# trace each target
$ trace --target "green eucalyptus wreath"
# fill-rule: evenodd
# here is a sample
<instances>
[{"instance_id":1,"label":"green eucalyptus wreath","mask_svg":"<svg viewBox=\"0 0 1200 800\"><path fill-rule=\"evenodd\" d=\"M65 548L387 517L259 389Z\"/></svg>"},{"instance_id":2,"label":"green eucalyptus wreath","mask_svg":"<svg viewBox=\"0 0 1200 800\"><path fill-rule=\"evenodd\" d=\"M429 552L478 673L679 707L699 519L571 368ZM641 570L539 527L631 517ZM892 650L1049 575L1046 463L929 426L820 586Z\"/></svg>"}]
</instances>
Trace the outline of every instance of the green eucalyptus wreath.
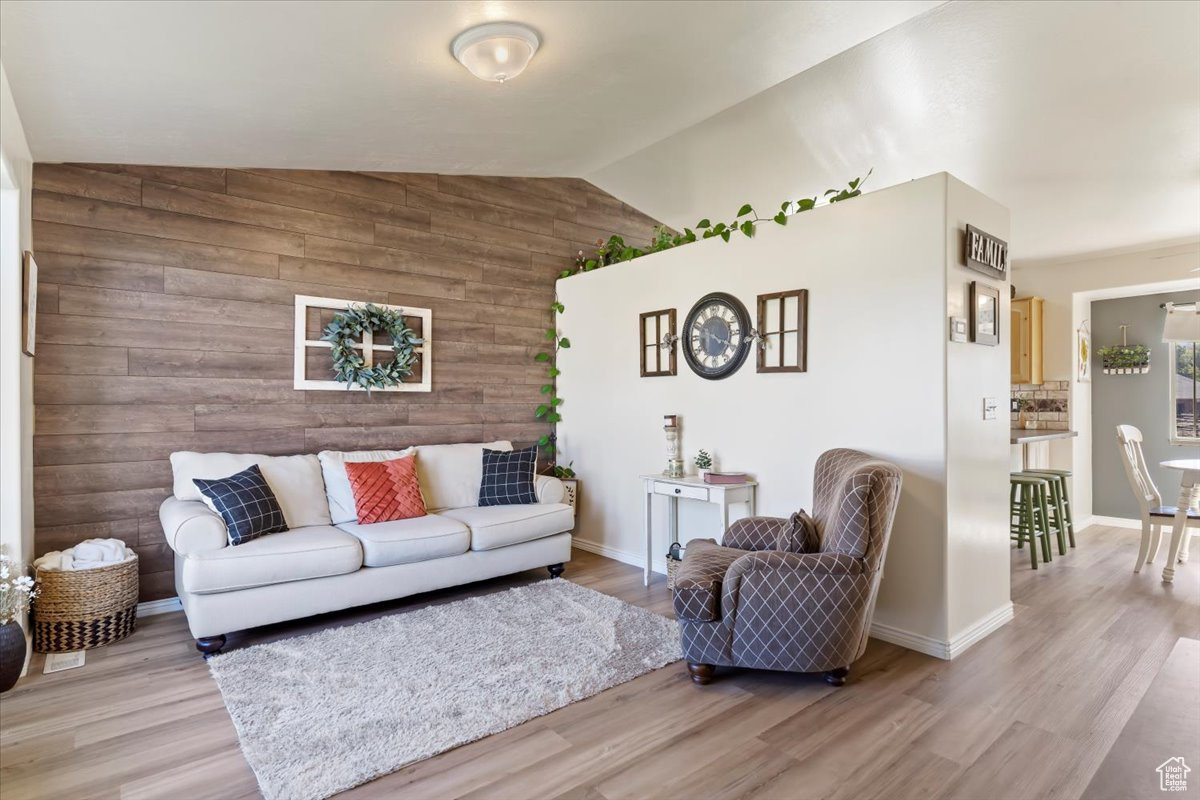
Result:
<instances>
[{"instance_id":1,"label":"green eucalyptus wreath","mask_svg":"<svg viewBox=\"0 0 1200 800\"><path fill-rule=\"evenodd\" d=\"M346 311L338 312L324 330L321 340L330 342L336 381L347 383L347 388L357 385L367 390L396 386L413 373L413 368L416 358L415 347L424 341L409 328L400 312L369 304L349 307ZM390 362L367 367L362 353L355 348L365 332L381 330L391 337L394 357Z\"/></svg>"}]
</instances>

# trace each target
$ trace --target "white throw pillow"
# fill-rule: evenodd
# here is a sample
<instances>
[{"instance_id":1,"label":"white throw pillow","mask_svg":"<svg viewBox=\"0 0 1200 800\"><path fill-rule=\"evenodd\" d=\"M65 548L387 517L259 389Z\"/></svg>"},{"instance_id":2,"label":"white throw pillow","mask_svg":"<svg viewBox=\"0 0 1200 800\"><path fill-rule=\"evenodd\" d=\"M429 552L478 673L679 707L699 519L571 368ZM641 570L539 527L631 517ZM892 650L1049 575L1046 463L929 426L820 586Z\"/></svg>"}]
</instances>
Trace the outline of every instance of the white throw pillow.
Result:
<instances>
[{"instance_id":1,"label":"white throw pillow","mask_svg":"<svg viewBox=\"0 0 1200 800\"><path fill-rule=\"evenodd\" d=\"M326 500L320 465L315 455L271 456L258 454L210 453L179 451L170 456L173 471L175 496L182 500L208 502L191 481L195 478L214 480L228 477L254 464L258 465L279 502L289 529L332 524Z\"/></svg>"},{"instance_id":2,"label":"white throw pillow","mask_svg":"<svg viewBox=\"0 0 1200 800\"><path fill-rule=\"evenodd\" d=\"M512 444L508 441L496 441L489 443L480 443L416 446L416 469L427 508L431 511L454 508L477 506L482 475L482 456L484 448L503 451L512 451Z\"/></svg>"},{"instance_id":3,"label":"white throw pillow","mask_svg":"<svg viewBox=\"0 0 1200 800\"><path fill-rule=\"evenodd\" d=\"M324 494L327 499L330 516L334 525L357 521L357 514L353 494L345 468L345 462L381 462L405 457L413 453L416 449L411 447L401 451L387 450L353 451L321 451L318 455L321 473L324 479Z\"/></svg>"}]
</instances>

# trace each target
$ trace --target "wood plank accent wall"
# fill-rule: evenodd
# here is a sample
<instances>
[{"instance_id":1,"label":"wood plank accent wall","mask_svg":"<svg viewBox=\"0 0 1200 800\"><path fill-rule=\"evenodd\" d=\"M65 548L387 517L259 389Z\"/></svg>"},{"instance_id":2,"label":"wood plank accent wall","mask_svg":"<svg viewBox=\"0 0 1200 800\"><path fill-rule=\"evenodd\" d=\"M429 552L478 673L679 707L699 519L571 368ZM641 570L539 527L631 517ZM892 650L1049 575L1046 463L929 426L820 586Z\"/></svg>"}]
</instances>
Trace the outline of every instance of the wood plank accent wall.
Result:
<instances>
[{"instance_id":1,"label":"wood plank accent wall","mask_svg":"<svg viewBox=\"0 0 1200 800\"><path fill-rule=\"evenodd\" d=\"M284 170L40 164L34 167L33 246L40 270L35 388L34 492L37 554L93 537L119 537L140 553L143 600L173 596L173 562L157 518L157 506L171 491L170 452L182 449L280 454L500 439L531 443L546 430L532 417L545 372L531 361L549 324L554 280L579 249L594 250L595 240L618 232L632 242L647 242L656 222L581 180ZM305 392L292 389L293 295L306 294L428 307L434 309L434 390L431 394Z\"/></svg>"}]
</instances>

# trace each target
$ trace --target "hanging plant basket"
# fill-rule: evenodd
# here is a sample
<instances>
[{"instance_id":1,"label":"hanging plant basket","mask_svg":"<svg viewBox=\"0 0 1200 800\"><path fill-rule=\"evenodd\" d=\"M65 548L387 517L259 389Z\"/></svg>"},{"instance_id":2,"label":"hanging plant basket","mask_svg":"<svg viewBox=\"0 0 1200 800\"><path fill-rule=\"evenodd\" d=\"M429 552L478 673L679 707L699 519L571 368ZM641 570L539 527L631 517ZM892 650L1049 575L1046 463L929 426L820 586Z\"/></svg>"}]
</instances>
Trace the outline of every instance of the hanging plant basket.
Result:
<instances>
[{"instance_id":1,"label":"hanging plant basket","mask_svg":"<svg viewBox=\"0 0 1200 800\"><path fill-rule=\"evenodd\" d=\"M1102 365L1103 374L1143 374L1150 372L1150 360L1151 352L1150 348L1144 345L1124 345L1099 348L1098 352Z\"/></svg>"}]
</instances>

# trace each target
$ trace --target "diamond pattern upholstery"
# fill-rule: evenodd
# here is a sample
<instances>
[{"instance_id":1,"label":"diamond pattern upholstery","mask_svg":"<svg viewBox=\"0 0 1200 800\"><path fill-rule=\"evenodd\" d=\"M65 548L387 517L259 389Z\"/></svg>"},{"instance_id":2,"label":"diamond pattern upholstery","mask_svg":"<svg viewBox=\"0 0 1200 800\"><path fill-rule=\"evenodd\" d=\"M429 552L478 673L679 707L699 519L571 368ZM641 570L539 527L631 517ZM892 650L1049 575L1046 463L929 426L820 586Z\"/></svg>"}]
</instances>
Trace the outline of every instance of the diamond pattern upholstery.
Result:
<instances>
[{"instance_id":1,"label":"diamond pattern upholstery","mask_svg":"<svg viewBox=\"0 0 1200 800\"><path fill-rule=\"evenodd\" d=\"M727 547L754 551L775 549L780 537L790 534L790 523L787 519L766 517L751 517L738 520L729 526L723 537L723 545Z\"/></svg>"},{"instance_id":2,"label":"diamond pattern upholstery","mask_svg":"<svg viewBox=\"0 0 1200 800\"><path fill-rule=\"evenodd\" d=\"M719 585L721 607L713 609L711 597L697 593L675 601L685 658L694 663L806 672L825 671L848 666L864 652L902 478L898 467L855 450L838 449L825 452L817 461L814 482L814 521L820 538L819 552L795 553L781 548L793 531L792 520L757 518L736 522L725 535L726 548L707 542L690 542L680 573L704 578L708 593ZM723 561L729 565L719 582L711 576ZM688 570L693 557L697 561L694 570Z\"/></svg>"},{"instance_id":3,"label":"diamond pattern upholstery","mask_svg":"<svg viewBox=\"0 0 1200 800\"><path fill-rule=\"evenodd\" d=\"M719 618L721 611L722 583L731 564L750 551L720 546L710 539L689 541L686 558L676 575L673 602L677 618L699 621L712 621Z\"/></svg>"}]
</instances>

